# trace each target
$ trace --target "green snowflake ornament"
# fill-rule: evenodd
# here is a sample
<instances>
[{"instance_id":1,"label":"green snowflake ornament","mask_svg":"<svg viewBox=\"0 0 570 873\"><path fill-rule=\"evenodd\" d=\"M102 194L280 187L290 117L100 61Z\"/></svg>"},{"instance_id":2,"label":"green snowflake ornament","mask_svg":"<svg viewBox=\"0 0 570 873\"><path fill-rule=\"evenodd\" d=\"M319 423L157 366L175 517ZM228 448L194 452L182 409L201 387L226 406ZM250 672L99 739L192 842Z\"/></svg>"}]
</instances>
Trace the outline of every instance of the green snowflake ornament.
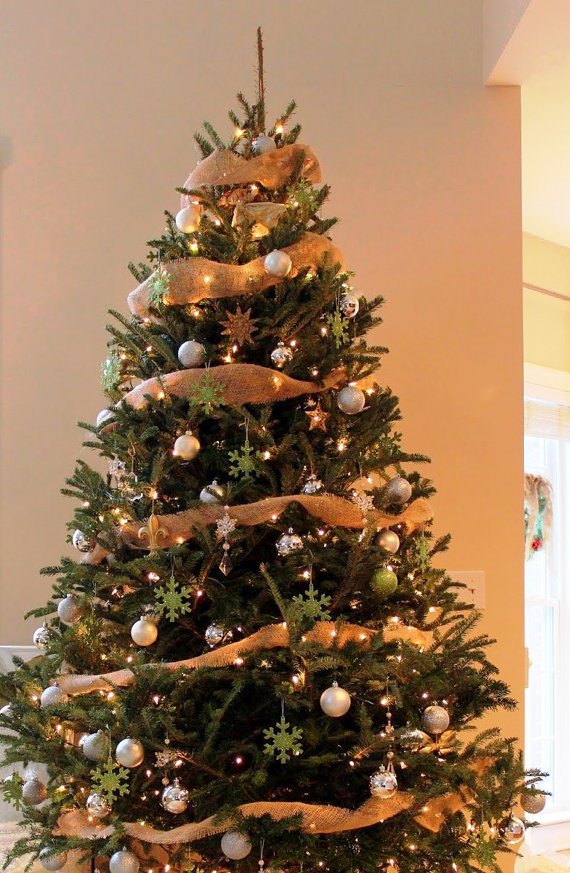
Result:
<instances>
[{"instance_id":1,"label":"green snowflake ornament","mask_svg":"<svg viewBox=\"0 0 570 873\"><path fill-rule=\"evenodd\" d=\"M104 391L108 393L112 393L117 390L122 380L122 361L117 353L113 352L109 356L101 365L101 384Z\"/></svg>"},{"instance_id":2,"label":"green snowflake ornament","mask_svg":"<svg viewBox=\"0 0 570 873\"><path fill-rule=\"evenodd\" d=\"M233 478L241 478L245 480L251 479L254 476L258 475L257 462L262 459L261 453L254 450L250 444L247 435L243 446L239 449L230 451L228 456L231 462L229 473Z\"/></svg>"},{"instance_id":3,"label":"green snowflake ornament","mask_svg":"<svg viewBox=\"0 0 570 873\"><path fill-rule=\"evenodd\" d=\"M151 306L158 308L163 305L170 288L170 274L161 265L159 267L149 282L148 297L148 301Z\"/></svg>"},{"instance_id":4,"label":"green snowflake ornament","mask_svg":"<svg viewBox=\"0 0 570 873\"><path fill-rule=\"evenodd\" d=\"M430 559L430 540L422 534L415 539L414 548L415 558L420 569L424 570L429 567Z\"/></svg>"},{"instance_id":5,"label":"green snowflake ornament","mask_svg":"<svg viewBox=\"0 0 570 873\"><path fill-rule=\"evenodd\" d=\"M327 315L326 320L334 340L336 348L339 348L343 345L349 343L349 322L342 314L339 308L337 307L334 312Z\"/></svg>"},{"instance_id":6,"label":"green snowflake ornament","mask_svg":"<svg viewBox=\"0 0 570 873\"><path fill-rule=\"evenodd\" d=\"M127 795L129 791L128 781L129 777L129 770L121 766L109 757L106 763L99 766L92 774L93 791L98 793L111 805L120 796Z\"/></svg>"},{"instance_id":7,"label":"green snowflake ornament","mask_svg":"<svg viewBox=\"0 0 570 873\"><path fill-rule=\"evenodd\" d=\"M275 728L264 729L263 733L265 738L268 742L264 745L264 753L268 755L274 755L283 765L290 759L292 755L300 755L302 752L302 746L299 740L303 737L303 732L301 728L291 727L282 715Z\"/></svg>"},{"instance_id":8,"label":"green snowflake ornament","mask_svg":"<svg viewBox=\"0 0 570 873\"><path fill-rule=\"evenodd\" d=\"M220 405L223 401L224 393L223 386L214 380L209 370L206 370L200 382L191 389L189 396L190 403L198 407L202 407L205 414L208 416L213 408Z\"/></svg>"},{"instance_id":9,"label":"green snowflake ornament","mask_svg":"<svg viewBox=\"0 0 570 873\"><path fill-rule=\"evenodd\" d=\"M292 598L293 603L299 606L302 616L311 620L330 620L330 614L326 608L331 604L331 597L327 595L320 595L315 589L311 581L308 588L304 593L305 597L300 594Z\"/></svg>"},{"instance_id":10,"label":"green snowflake ornament","mask_svg":"<svg viewBox=\"0 0 570 873\"><path fill-rule=\"evenodd\" d=\"M165 615L172 622L176 621L179 617L191 611L191 607L189 601L192 596L192 589L188 586L180 586L179 588L173 575L164 586L157 589L155 593L156 603L156 611L161 615Z\"/></svg>"}]
</instances>

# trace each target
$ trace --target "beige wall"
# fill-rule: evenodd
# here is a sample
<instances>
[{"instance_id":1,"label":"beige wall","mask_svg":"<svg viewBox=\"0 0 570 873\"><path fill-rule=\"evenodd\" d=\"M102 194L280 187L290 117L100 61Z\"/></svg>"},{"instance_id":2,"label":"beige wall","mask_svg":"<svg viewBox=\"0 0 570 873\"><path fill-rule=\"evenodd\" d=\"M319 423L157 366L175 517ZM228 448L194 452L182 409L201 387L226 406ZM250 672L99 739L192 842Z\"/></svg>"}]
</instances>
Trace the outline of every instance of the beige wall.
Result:
<instances>
[{"instance_id":1,"label":"beige wall","mask_svg":"<svg viewBox=\"0 0 570 873\"><path fill-rule=\"evenodd\" d=\"M162 227L161 210L177 203L172 191L196 160L190 134L205 116L221 126L236 89L252 84L254 26L265 28L270 107L277 112L293 94L299 100L305 140L314 147L334 188L332 208L343 220L335 234L364 291L386 293L385 324L375 338L391 347L382 378L400 394L405 418L402 428L408 448L428 453L440 492L435 501L438 533L452 529L455 538L446 563L454 569L484 569L487 575L486 629L501 639L494 656L520 699L522 690L521 373L519 94L516 88L485 89L481 83L481 4L475 0L399 0L229 3L131 0L3 0L1 16L4 254L2 495L4 499L0 636L2 643L25 643L33 629L22 624L21 612L46 598L48 587L36 570L61 555L69 505L57 492L81 451L76 419L93 419L102 404L97 371L104 355L106 307L123 307L132 284L124 264L145 254L143 243ZM508 733L522 733L521 715L500 717Z\"/></svg>"},{"instance_id":2,"label":"beige wall","mask_svg":"<svg viewBox=\"0 0 570 873\"><path fill-rule=\"evenodd\" d=\"M524 357L525 361L545 367L570 372L570 249L529 234L523 234L523 278L525 283L565 296L566 300L538 292L528 287L524 289Z\"/></svg>"}]
</instances>

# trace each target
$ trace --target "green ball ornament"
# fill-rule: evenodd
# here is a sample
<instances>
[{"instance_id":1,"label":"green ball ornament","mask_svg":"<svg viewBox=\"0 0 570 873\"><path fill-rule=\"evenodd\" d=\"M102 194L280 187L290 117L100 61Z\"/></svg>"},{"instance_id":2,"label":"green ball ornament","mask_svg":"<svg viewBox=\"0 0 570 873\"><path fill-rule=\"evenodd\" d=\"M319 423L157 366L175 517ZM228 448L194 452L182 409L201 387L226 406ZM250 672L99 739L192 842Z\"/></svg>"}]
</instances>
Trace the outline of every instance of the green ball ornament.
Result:
<instances>
[{"instance_id":1,"label":"green ball ornament","mask_svg":"<svg viewBox=\"0 0 570 873\"><path fill-rule=\"evenodd\" d=\"M396 574L392 571L386 568L379 568L374 571L371 582L371 587L376 594L382 597L387 597L395 592L398 586L398 580Z\"/></svg>"}]
</instances>

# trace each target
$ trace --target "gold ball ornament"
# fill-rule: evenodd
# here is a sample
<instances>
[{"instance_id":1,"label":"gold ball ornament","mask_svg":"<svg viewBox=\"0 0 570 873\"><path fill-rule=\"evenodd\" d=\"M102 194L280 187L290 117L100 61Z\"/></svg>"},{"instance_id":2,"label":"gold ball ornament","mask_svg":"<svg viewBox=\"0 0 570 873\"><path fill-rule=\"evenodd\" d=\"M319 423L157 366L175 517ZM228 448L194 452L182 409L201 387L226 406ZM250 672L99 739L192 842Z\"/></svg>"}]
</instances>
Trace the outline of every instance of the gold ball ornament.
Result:
<instances>
[{"instance_id":1,"label":"gold ball ornament","mask_svg":"<svg viewBox=\"0 0 570 873\"><path fill-rule=\"evenodd\" d=\"M138 873L140 865L139 861L136 855L125 848L114 853L109 860L109 867L110 873Z\"/></svg>"},{"instance_id":2,"label":"gold ball ornament","mask_svg":"<svg viewBox=\"0 0 570 873\"><path fill-rule=\"evenodd\" d=\"M249 855L252 849L252 844L248 835L233 829L227 831L223 836L221 840L221 848L226 857L232 860L241 860Z\"/></svg>"},{"instance_id":3,"label":"gold ball ornament","mask_svg":"<svg viewBox=\"0 0 570 873\"><path fill-rule=\"evenodd\" d=\"M191 204L179 210L175 218L176 225L179 230L187 234L195 232L199 228L201 216L201 209L199 205L195 204Z\"/></svg>"},{"instance_id":4,"label":"gold ball ornament","mask_svg":"<svg viewBox=\"0 0 570 873\"><path fill-rule=\"evenodd\" d=\"M138 646L145 647L152 645L156 640L158 636L158 630L155 622L144 616L142 616L138 621L134 623L131 629L131 636L133 640Z\"/></svg>"},{"instance_id":5,"label":"gold ball ornament","mask_svg":"<svg viewBox=\"0 0 570 873\"><path fill-rule=\"evenodd\" d=\"M364 392L354 384L348 384L336 394L336 400L338 408L347 415L354 415L360 413L364 408L366 400Z\"/></svg>"},{"instance_id":6,"label":"gold ball ornament","mask_svg":"<svg viewBox=\"0 0 570 873\"><path fill-rule=\"evenodd\" d=\"M530 814L538 814L544 810L546 802L546 797L544 793L537 793L523 792L521 795L520 802L524 811Z\"/></svg>"},{"instance_id":7,"label":"gold ball ornament","mask_svg":"<svg viewBox=\"0 0 570 873\"><path fill-rule=\"evenodd\" d=\"M173 455L182 459L183 460L192 460L196 458L201 448L199 440L189 431L175 439L173 450Z\"/></svg>"},{"instance_id":8,"label":"gold ball ornament","mask_svg":"<svg viewBox=\"0 0 570 873\"><path fill-rule=\"evenodd\" d=\"M39 856L39 860L44 869L53 873L62 869L65 865L67 861L67 853L65 852L54 854L52 853L54 852L47 847L40 851Z\"/></svg>"},{"instance_id":9,"label":"gold ball ornament","mask_svg":"<svg viewBox=\"0 0 570 873\"><path fill-rule=\"evenodd\" d=\"M164 809L173 814L180 814L184 812L188 806L189 792L180 782L178 778L175 778L172 784L167 786L162 793L161 798L161 803Z\"/></svg>"},{"instance_id":10,"label":"gold ball ornament","mask_svg":"<svg viewBox=\"0 0 570 873\"><path fill-rule=\"evenodd\" d=\"M448 728L450 721L449 714L445 708L438 705L431 705L426 708L423 713L421 718L422 726L427 733L434 735L440 735Z\"/></svg>"},{"instance_id":11,"label":"gold ball ornament","mask_svg":"<svg viewBox=\"0 0 570 873\"><path fill-rule=\"evenodd\" d=\"M525 831L525 826L522 820L515 816L510 815L500 823L498 829L500 834L508 845L515 845L519 843L524 839Z\"/></svg>"},{"instance_id":12,"label":"gold ball ornament","mask_svg":"<svg viewBox=\"0 0 570 873\"><path fill-rule=\"evenodd\" d=\"M119 742L115 751L115 757L118 763L128 768L134 768L140 766L144 759L144 748L142 743L137 739L127 737Z\"/></svg>"},{"instance_id":13,"label":"gold ball ornament","mask_svg":"<svg viewBox=\"0 0 570 873\"><path fill-rule=\"evenodd\" d=\"M22 796L25 801L32 805L38 805L47 799L47 788L38 778L34 777L24 782L22 789Z\"/></svg>"},{"instance_id":14,"label":"gold ball ornament","mask_svg":"<svg viewBox=\"0 0 570 873\"><path fill-rule=\"evenodd\" d=\"M344 716L351 707L351 698L348 692L344 689L340 687L336 681L320 695L320 705L323 711L328 716L336 718Z\"/></svg>"},{"instance_id":15,"label":"gold ball ornament","mask_svg":"<svg viewBox=\"0 0 570 873\"><path fill-rule=\"evenodd\" d=\"M284 278L288 275L292 268L292 262L290 257L286 252L275 249L266 256L264 260L264 269L271 277Z\"/></svg>"}]
</instances>

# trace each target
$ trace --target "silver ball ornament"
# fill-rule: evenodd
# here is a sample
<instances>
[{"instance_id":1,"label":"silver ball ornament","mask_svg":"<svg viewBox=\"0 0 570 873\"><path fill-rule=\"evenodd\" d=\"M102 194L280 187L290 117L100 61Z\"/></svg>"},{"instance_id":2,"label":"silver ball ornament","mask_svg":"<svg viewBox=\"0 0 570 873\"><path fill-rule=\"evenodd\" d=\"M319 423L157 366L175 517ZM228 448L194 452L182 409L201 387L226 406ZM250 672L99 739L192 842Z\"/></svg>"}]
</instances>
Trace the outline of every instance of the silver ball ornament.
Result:
<instances>
[{"instance_id":1,"label":"silver ball ornament","mask_svg":"<svg viewBox=\"0 0 570 873\"><path fill-rule=\"evenodd\" d=\"M521 806L525 812L536 815L543 811L546 803L546 798L545 794L541 793L532 794L528 792L523 792L520 799Z\"/></svg>"},{"instance_id":2,"label":"silver ball ornament","mask_svg":"<svg viewBox=\"0 0 570 873\"><path fill-rule=\"evenodd\" d=\"M248 856L252 849L252 844L248 835L235 830L228 830L223 836L221 840L221 848L226 857L232 860L240 860Z\"/></svg>"},{"instance_id":3,"label":"silver ball ornament","mask_svg":"<svg viewBox=\"0 0 570 873\"><path fill-rule=\"evenodd\" d=\"M114 418L114 413L111 409L105 408L99 412L96 418L96 427L98 428L102 426L106 422L113 418Z\"/></svg>"},{"instance_id":4,"label":"silver ball ornament","mask_svg":"<svg viewBox=\"0 0 570 873\"><path fill-rule=\"evenodd\" d=\"M396 476L388 484L386 493L391 503L403 504L409 501L412 494L412 486L406 479L400 476Z\"/></svg>"},{"instance_id":5,"label":"silver ball ornament","mask_svg":"<svg viewBox=\"0 0 570 873\"><path fill-rule=\"evenodd\" d=\"M140 865L137 856L133 853L123 848L123 849L114 853L109 860L109 865L110 873L138 873Z\"/></svg>"},{"instance_id":6,"label":"silver ball ornament","mask_svg":"<svg viewBox=\"0 0 570 873\"><path fill-rule=\"evenodd\" d=\"M189 368L199 367L204 363L206 356L206 350L203 344L194 340L188 340L181 344L177 353L179 361L184 367Z\"/></svg>"},{"instance_id":7,"label":"silver ball ornament","mask_svg":"<svg viewBox=\"0 0 570 873\"><path fill-rule=\"evenodd\" d=\"M49 647L50 632L47 624L45 624L35 630L33 634L33 643L39 651L45 652Z\"/></svg>"},{"instance_id":8,"label":"silver ball ornament","mask_svg":"<svg viewBox=\"0 0 570 873\"><path fill-rule=\"evenodd\" d=\"M143 745L139 740L128 737L119 742L115 751L115 757L118 763L129 768L134 768L140 766L144 759L144 749Z\"/></svg>"},{"instance_id":9,"label":"silver ball ornament","mask_svg":"<svg viewBox=\"0 0 570 873\"><path fill-rule=\"evenodd\" d=\"M81 743L81 747L84 754L89 760L96 762L103 761L108 758L110 750L110 740L108 734L99 729L97 732L86 735Z\"/></svg>"},{"instance_id":10,"label":"silver ball ornament","mask_svg":"<svg viewBox=\"0 0 570 873\"><path fill-rule=\"evenodd\" d=\"M131 637L138 646L145 647L152 645L156 640L158 636L158 629L155 622L144 616L133 624L131 631Z\"/></svg>"},{"instance_id":11,"label":"silver ball ornament","mask_svg":"<svg viewBox=\"0 0 570 873\"><path fill-rule=\"evenodd\" d=\"M13 712L12 713L12 708L10 704L5 704L0 710L0 715L6 716L7 717L12 716Z\"/></svg>"},{"instance_id":12,"label":"silver ball ornament","mask_svg":"<svg viewBox=\"0 0 570 873\"><path fill-rule=\"evenodd\" d=\"M199 228L201 215L201 209L199 205L195 204L191 204L177 211L175 219L177 228L184 233L188 234L194 232Z\"/></svg>"},{"instance_id":13,"label":"silver ball ornament","mask_svg":"<svg viewBox=\"0 0 570 873\"><path fill-rule=\"evenodd\" d=\"M346 414L351 415L357 414L362 411L365 405L366 399L364 392L354 384L348 384L337 393L336 398L337 405L340 410Z\"/></svg>"},{"instance_id":14,"label":"silver ball ornament","mask_svg":"<svg viewBox=\"0 0 570 873\"><path fill-rule=\"evenodd\" d=\"M398 550L400 546L400 540L398 535L393 531L389 529L385 529L380 532L376 538L376 544L390 554L395 554Z\"/></svg>"},{"instance_id":15,"label":"silver ball ornament","mask_svg":"<svg viewBox=\"0 0 570 873\"><path fill-rule=\"evenodd\" d=\"M82 610L77 599L73 594L69 594L59 602L57 609L58 618L66 625L70 625L78 621L82 616Z\"/></svg>"},{"instance_id":16,"label":"silver ball ornament","mask_svg":"<svg viewBox=\"0 0 570 873\"><path fill-rule=\"evenodd\" d=\"M205 632L205 640L210 647L218 645L223 641L231 641L233 637L232 630L227 631L219 625L212 623L207 628Z\"/></svg>"},{"instance_id":17,"label":"silver ball ornament","mask_svg":"<svg viewBox=\"0 0 570 873\"><path fill-rule=\"evenodd\" d=\"M62 869L66 863L68 857L66 852L55 854L47 847L40 851L39 856L39 860L44 869L53 873Z\"/></svg>"},{"instance_id":18,"label":"silver ball ornament","mask_svg":"<svg viewBox=\"0 0 570 873\"><path fill-rule=\"evenodd\" d=\"M320 705L325 714L331 717L341 717L347 713L351 706L351 698L348 692L344 689L340 687L336 681L320 695Z\"/></svg>"},{"instance_id":19,"label":"silver ball ornament","mask_svg":"<svg viewBox=\"0 0 570 873\"><path fill-rule=\"evenodd\" d=\"M422 726L427 733L434 735L442 734L448 727L450 722L449 714L446 709L438 705L431 705L426 708L422 714L421 720Z\"/></svg>"},{"instance_id":20,"label":"silver ball ornament","mask_svg":"<svg viewBox=\"0 0 570 873\"><path fill-rule=\"evenodd\" d=\"M50 686L43 690L41 695L40 702L41 709L54 705L60 705L66 703L69 699L68 695L56 685Z\"/></svg>"},{"instance_id":21,"label":"silver ball ornament","mask_svg":"<svg viewBox=\"0 0 570 873\"><path fill-rule=\"evenodd\" d=\"M183 460L191 460L195 459L199 452L201 447L199 441L190 431L176 438L173 449L173 454L175 457L179 457Z\"/></svg>"},{"instance_id":22,"label":"silver ball ornament","mask_svg":"<svg viewBox=\"0 0 570 873\"><path fill-rule=\"evenodd\" d=\"M94 548L95 543L91 540L80 530L76 529L72 536L72 545L79 551L83 553L88 553Z\"/></svg>"},{"instance_id":23,"label":"silver ball ornament","mask_svg":"<svg viewBox=\"0 0 570 873\"><path fill-rule=\"evenodd\" d=\"M89 814L90 815L97 819L104 819L111 811L111 807L107 802L105 798L96 792L92 792L87 798L86 803L86 809Z\"/></svg>"},{"instance_id":24,"label":"silver ball ornament","mask_svg":"<svg viewBox=\"0 0 570 873\"><path fill-rule=\"evenodd\" d=\"M271 277L283 278L287 276L291 270L292 266L292 262L290 257L286 252L275 249L266 256L264 260L264 269Z\"/></svg>"},{"instance_id":25,"label":"silver ball ornament","mask_svg":"<svg viewBox=\"0 0 570 873\"><path fill-rule=\"evenodd\" d=\"M211 484L204 487L200 492L199 498L201 502L209 504L222 502L225 497L225 491L224 487L218 484L217 480L214 479Z\"/></svg>"},{"instance_id":26,"label":"silver ball ornament","mask_svg":"<svg viewBox=\"0 0 570 873\"><path fill-rule=\"evenodd\" d=\"M179 779L175 778L172 784L167 786L162 793L161 798L161 803L164 809L173 814L179 814L185 811L188 805L189 796L189 792L185 787L181 785Z\"/></svg>"},{"instance_id":27,"label":"silver ball ornament","mask_svg":"<svg viewBox=\"0 0 570 873\"><path fill-rule=\"evenodd\" d=\"M45 785L38 779L34 777L24 782L22 789L22 795L23 799L32 805L40 805L47 797L47 790Z\"/></svg>"},{"instance_id":28,"label":"silver ball ornament","mask_svg":"<svg viewBox=\"0 0 570 873\"><path fill-rule=\"evenodd\" d=\"M252 150L255 156L261 155L276 149L276 145L275 141L272 137L265 135L259 135L252 140Z\"/></svg>"},{"instance_id":29,"label":"silver ball ornament","mask_svg":"<svg viewBox=\"0 0 570 873\"><path fill-rule=\"evenodd\" d=\"M503 820L499 825L498 829L500 834L509 845L515 845L519 843L524 839L525 831L525 826L522 820L512 815Z\"/></svg>"},{"instance_id":30,"label":"silver ball ornament","mask_svg":"<svg viewBox=\"0 0 570 873\"><path fill-rule=\"evenodd\" d=\"M387 799L393 796L397 789L397 779L395 773L382 766L376 772L372 774L369 781L371 796Z\"/></svg>"},{"instance_id":31,"label":"silver ball ornament","mask_svg":"<svg viewBox=\"0 0 570 873\"><path fill-rule=\"evenodd\" d=\"M347 318L352 318L356 316L359 310L359 300L355 295L347 293L340 299L340 312Z\"/></svg>"},{"instance_id":32,"label":"silver ball ornament","mask_svg":"<svg viewBox=\"0 0 570 873\"><path fill-rule=\"evenodd\" d=\"M279 556L287 556L296 551L303 549L303 543L302 539L298 534L294 533L293 529L289 528L288 532L282 535L278 540L276 544L277 552Z\"/></svg>"},{"instance_id":33,"label":"silver ball ornament","mask_svg":"<svg viewBox=\"0 0 570 873\"><path fill-rule=\"evenodd\" d=\"M293 357L293 350L287 346L283 342L279 342L276 348L271 353L270 357L272 362L278 369L282 369Z\"/></svg>"}]
</instances>

